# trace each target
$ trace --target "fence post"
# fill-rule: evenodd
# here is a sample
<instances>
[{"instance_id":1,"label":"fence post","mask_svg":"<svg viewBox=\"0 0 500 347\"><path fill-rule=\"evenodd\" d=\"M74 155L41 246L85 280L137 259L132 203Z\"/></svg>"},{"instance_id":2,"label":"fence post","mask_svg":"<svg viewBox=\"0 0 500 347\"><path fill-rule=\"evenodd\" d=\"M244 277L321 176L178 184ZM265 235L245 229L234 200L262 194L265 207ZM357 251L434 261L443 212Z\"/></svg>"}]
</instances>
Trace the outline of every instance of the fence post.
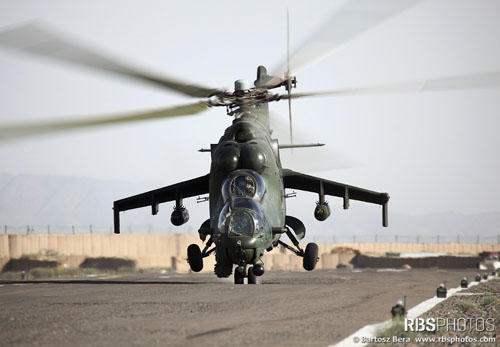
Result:
<instances>
[{"instance_id":1,"label":"fence post","mask_svg":"<svg viewBox=\"0 0 500 347\"><path fill-rule=\"evenodd\" d=\"M94 233L93 232L92 227L92 225L89 225L90 234Z\"/></svg>"},{"instance_id":2,"label":"fence post","mask_svg":"<svg viewBox=\"0 0 500 347\"><path fill-rule=\"evenodd\" d=\"M48 234L50 234L50 225L48 225L47 228Z\"/></svg>"},{"instance_id":3,"label":"fence post","mask_svg":"<svg viewBox=\"0 0 500 347\"><path fill-rule=\"evenodd\" d=\"M27 235L29 235L30 229L29 228L29 224L27 227Z\"/></svg>"},{"instance_id":4,"label":"fence post","mask_svg":"<svg viewBox=\"0 0 500 347\"><path fill-rule=\"evenodd\" d=\"M398 241L398 238L396 233L395 235L395 243L399 242Z\"/></svg>"},{"instance_id":5,"label":"fence post","mask_svg":"<svg viewBox=\"0 0 500 347\"><path fill-rule=\"evenodd\" d=\"M7 232L7 225L5 225L4 228L4 233L6 236ZM500 242L499 241L499 243L500 243Z\"/></svg>"}]
</instances>

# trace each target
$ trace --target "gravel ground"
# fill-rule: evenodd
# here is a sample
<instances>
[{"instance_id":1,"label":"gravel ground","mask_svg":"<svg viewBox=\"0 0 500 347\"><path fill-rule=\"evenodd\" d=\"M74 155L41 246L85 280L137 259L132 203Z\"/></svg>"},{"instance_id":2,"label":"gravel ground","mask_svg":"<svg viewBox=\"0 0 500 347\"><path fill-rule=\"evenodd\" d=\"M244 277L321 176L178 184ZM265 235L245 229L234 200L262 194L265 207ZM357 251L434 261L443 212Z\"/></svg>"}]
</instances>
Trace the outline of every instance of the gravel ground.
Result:
<instances>
[{"instance_id":1,"label":"gravel ground","mask_svg":"<svg viewBox=\"0 0 500 347\"><path fill-rule=\"evenodd\" d=\"M478 285L462 291L447 299L437 305L432 309L419 317L424 319L433 318L444 318L449 325L449 328L443 327L436 332L429 332L417 334L410 334L412 343L391 344L394 346L421 346L425 345L440 346L500 346L500 336L497 337L500 326L500 278L496 278L487 282L483 282ZM422 342L416 343L415 336L422 337L436 338L443 337L448 339L446 341ZM402 333L403 326L401 325L398 332ZM375 344L372 346L381 346L387 344ZM454 322L457 327L453 328ZM485 338L490 340L480 340Z\"/></svg>"}]
</instances>

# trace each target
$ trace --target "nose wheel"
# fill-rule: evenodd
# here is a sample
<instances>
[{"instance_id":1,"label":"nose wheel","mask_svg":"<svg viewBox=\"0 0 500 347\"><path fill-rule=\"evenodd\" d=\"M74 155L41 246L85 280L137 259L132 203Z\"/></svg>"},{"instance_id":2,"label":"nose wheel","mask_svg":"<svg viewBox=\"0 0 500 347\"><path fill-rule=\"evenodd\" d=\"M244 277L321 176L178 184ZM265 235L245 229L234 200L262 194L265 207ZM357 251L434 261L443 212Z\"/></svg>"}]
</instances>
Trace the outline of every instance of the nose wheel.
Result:
<instances>
[{"instance_id":1,"label":"nose wheel","mask_svg":"<svg viewBox=\"0 0 500 347\"><path fill-rule=\"evenodd\" d=\"M256 275L254 274L253 267L250 267L248 270L247 280L248 284L256 284L257 282Z\"/></svg>"},{"instance_id":2,"label":"nose wheel","mask_svg":"<svg viewBox=\"0 0 500 347\"><path fill-rule=\"evenodd\" d=\"M234 272L234 284L244 284L244 280L245 276L244 273L244 269L236 268Z\"/></svg>"},{"instance_id":3,"label":"nose wheel","mask_svg":"<svg viewBox=\"0 0 500 347\"><path fill-rule=\"evenodd\" d=\"M257 277L254 271L253 267L249 267L247 273L247 275L245 275L245 269L242 267L237 267L234 272L234 284L244 284L244 280L246 276L247 280L247 284L257 284Z\"/></svg>"}]
</instances>

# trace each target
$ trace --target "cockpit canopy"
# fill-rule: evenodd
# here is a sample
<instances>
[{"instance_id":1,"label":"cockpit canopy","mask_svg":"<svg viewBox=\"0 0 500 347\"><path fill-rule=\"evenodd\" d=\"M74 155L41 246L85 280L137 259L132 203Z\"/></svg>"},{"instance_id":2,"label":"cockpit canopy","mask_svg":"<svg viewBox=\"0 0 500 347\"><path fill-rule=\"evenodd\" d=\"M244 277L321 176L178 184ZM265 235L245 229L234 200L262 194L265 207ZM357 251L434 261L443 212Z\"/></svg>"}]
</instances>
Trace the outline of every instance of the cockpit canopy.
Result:
<instances>
[{"instance_id":1,"label":"cockpit canopy","mask_svg":"<svg viewBox=\"0 0 500 347\"><path fill-rule=\"evenodd\" d=\"M264 228L264 219L260 204L265 195L266 189L264 180L261 175L251 170L245 169L242 169L231 172L223 182L222 187L222 195L224 202L224 206L219 214L218 229L221 234L226 232L230 235L243 236L252 236L257 232L261 232Z\"/></svg>"},{"instance_id":2,"label":"cockpit canopy","mask_svg":"<svg viewBox=\"0 0 500 347\"><path fill-rule=\"evenodd\" d=\"M257 202L246 198L239 198L226 202L219 215L218 226L219 232L222 233L228 232L229 234L241 236L252 236L256 232L261 231L264 227L264 223L260 206Z\"/></svg>"},{"instance_id":3,"label":"cockpit canopy","mask_svg":"<svg viewBox=\"0 0 500 347\"><path fill-rule=\"evenodd\" d=\"M244 211L236 211L231 214L227 222L227 229L230 234L241 235L247 235L252 236L254 229L254 223L253 219L250 214Z\"/></svg>"},{"instance_id":4,"label":"cockpit canopy","mask_svg":"<svg viewBox=\"0 0 500 347\"><path fill-rule=\"evenodd\" d=\"M264 180L259 174L251 170L241 169L232 172L224 181L222 187L222 194L224 202L227 202L229 199L246 198L252 199L261 202L264 197L266 189Z\"/></svg>"}]
</instances>

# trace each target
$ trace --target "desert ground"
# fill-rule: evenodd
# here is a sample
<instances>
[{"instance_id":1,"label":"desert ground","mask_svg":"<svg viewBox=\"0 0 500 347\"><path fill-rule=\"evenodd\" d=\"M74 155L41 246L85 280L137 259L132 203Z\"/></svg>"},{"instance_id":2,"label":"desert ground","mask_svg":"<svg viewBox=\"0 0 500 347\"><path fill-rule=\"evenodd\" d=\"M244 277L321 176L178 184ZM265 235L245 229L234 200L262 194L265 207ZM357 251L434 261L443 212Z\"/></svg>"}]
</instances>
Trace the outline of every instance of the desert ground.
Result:
<instances>
[{"instance_id":1,"label":"desert ground","mask_svg":"<svg viewBox=\"0 0 500 347\"><path fill-rule=\"evenodd\" d=\"M435 295L436 288L445 280L449 288L459 286L459 282L466 274L472 279L478 270L441 270L433 268L405 270L385 269L348 269L305 271L269 271L259 279L259 285L234 285L232 278L220 279L211 274L186 274L151 272L123 275L106 275L94 277L52 280L22 281L0 281L0 345L74 346L151 345L186 346L278 346L327 346L340 341L365 325L390 319L390 310L397 300L406 295L408 309Z\"/></svg>"}]
</instances>

